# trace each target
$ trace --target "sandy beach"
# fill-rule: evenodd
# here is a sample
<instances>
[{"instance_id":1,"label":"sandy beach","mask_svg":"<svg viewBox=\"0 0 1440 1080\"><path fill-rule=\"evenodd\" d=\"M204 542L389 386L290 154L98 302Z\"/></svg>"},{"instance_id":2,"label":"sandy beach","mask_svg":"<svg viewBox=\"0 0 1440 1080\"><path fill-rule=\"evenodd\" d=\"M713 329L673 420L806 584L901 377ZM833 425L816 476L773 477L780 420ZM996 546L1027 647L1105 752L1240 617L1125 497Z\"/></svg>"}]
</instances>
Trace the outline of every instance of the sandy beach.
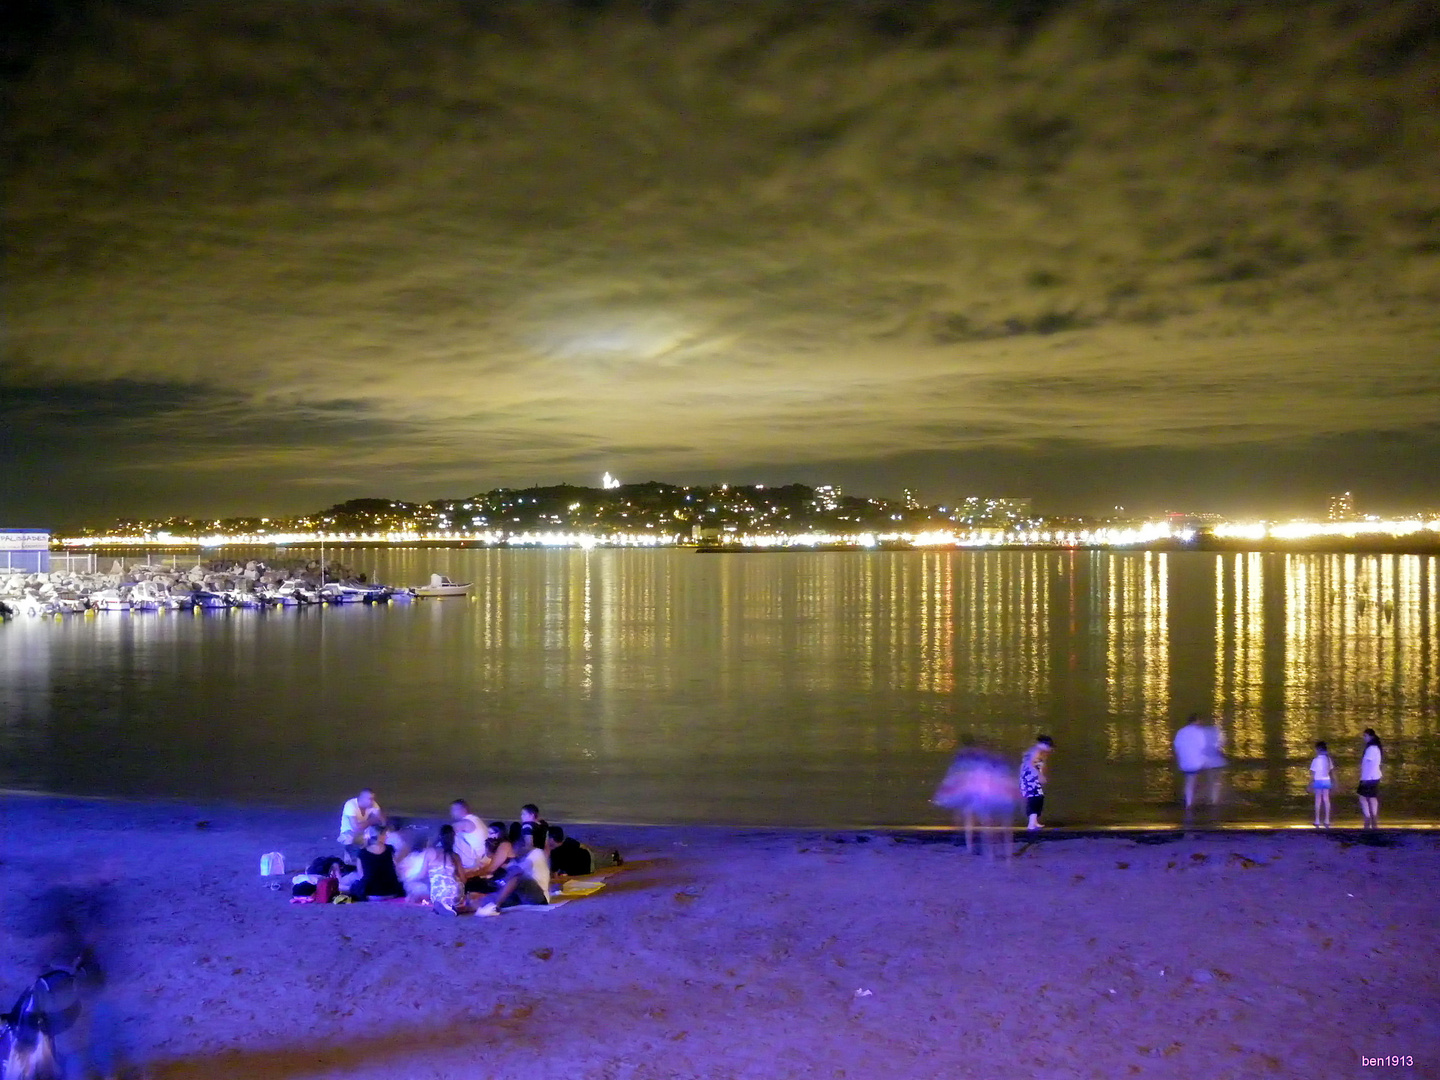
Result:
<instances>
[{"instance_id":1,"label":"sandy beach","mask_svg":"<svg viewBox=\"0 0 1440 1080\"><path fill-rule=\"evenodd\" d=\"M510 912L497 919L449 918L398 904L296 906L258 875L260 853L280 849L291 867L334 850L331 814L5 796L0 869L7 906L0 972L5 1009L48 957L23 925L25 899L65 875L107 868L119 872L110 944L125 1031L154 1078L232 1080L295 1078L503 1078L1040 1077L1440 1076L1440 835L1394 832L1375 845L1352 833L1225 833L1023 841L1009 866L969 856L940 835L693 828L572 827L584 841L624 851L628 864L600 892L547 912ZM1410 1067L1366 1067L1364 1057L1410 1055Z\"/></svg>"}]
</instances>

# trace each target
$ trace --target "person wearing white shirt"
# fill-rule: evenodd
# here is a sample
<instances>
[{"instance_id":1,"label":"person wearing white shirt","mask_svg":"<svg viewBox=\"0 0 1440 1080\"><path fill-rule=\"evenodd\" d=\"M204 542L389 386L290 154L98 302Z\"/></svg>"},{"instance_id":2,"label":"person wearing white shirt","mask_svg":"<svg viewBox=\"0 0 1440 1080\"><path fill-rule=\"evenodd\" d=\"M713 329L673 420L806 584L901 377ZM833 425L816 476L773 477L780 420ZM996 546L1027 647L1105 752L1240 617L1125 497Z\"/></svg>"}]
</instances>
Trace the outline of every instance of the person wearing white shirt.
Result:
<instances>
[{"instance_id":1,"label":"person wearing white shirt","mask_svg":"<svg viewBox=\"0 0 1440 1080\"><path fill-rule=\"evenodd\" d=\"M485 822L471 811L465 799L455 799L451 805L451 823L455 830L456 852L460 858L465 875L471 876L477 873L486 856L485 845L487 830Z\"/></svg>"},{"instance_id":2,"label":"person wearing white shirt","mask_svg":"<svg viewBox=\"0 0 1440 1080\"><path fill-rule=\"evenodd\" d=\"M1311 789L1314 794L1314 826L1329 828L1331 821L1331 807L1330 794L1334 778L1334 766L1325 741L1316 741L1315 746L1315 755L1310 764L1312 776Z\"/></svg>"},{"instance_id":3,"label":"person wearing white shirt","mask_svg":"<svg viewBox=\"0 0 1440 1080\"><path fill-rule=\"evenodd\" d=\"M1371 829L1378 828L1379 796L1379 786L1382 775L1383 743L1372 727L1364 730L1365 748L1362 755L1357 793L1364 820L1364 828Z\"/></svg>"},{"instance_id":4,"label":"person wearing white shirt","mask_svg":"<svg viewBox=\"0 0 1440 1080\"><path fill-rule=\"evenodd\" d=\"M1216 727L1202 723L1200 715L1193 712L1174 737L1173 745L1178 767L1184 777L1184 805L1187 815L1196 801L1198 783L1202 773L1222 767L1225 761L1223 750L1223 737ZM1214 772L1210 786L1210 802L1218 801L1219 774Z\"/></svg>"},{"instance_id":5,"label":"person wearing white shirt","mask_svg":"<svg viewBox=\"0 0 1440 1080\"><path fill-rule=\"evenodd\" d=\"M550 881L551 877L548 856L542 847L534 847L510 863L504 884L491 900L478 910L477 916L497 916L503 908L522 905L545 905L549 903Z\"/></svg>"},{"instance_id":6,"label":"person wearing white shirt","mask_svg":"<svg viewBox=\"0 0 1440 1080\"><path fill-rule=\"evenodd\" d=\"M345 803L342 809L339 834L337 841L353 854L352 848L358 850L366 828L371 825L384 825L384 816L372 789L366 788Z\"/></svg>"}]
</instances>

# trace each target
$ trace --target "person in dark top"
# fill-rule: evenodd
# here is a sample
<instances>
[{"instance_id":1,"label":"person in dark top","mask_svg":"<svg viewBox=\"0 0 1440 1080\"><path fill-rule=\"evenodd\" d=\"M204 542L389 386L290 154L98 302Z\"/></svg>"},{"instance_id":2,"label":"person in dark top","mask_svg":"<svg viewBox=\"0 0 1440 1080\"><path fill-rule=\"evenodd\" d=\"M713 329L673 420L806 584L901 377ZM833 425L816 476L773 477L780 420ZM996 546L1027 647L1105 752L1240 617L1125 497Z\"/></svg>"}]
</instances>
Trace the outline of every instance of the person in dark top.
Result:
<instances>
[{"instance_id":1,"label":"person in dark top","mask_svg":"<svg viewBox=\"0 0 1440 1080\"><path fill-rule=\"evenodd\" d=\"M355 891L357 899L377 899L402 898L407 894L397 874L394 858L394 848L385 843L384 830L376 826L369 826L363 835L367 845L358 851L357 856L362 879Z\"/></svg>"},{"instance_id":2,"label":"person in dark top","mask_svg":"<svg viewBox=\"0 0 1440 1080\"><path fill-rule=\"evenodd\" d=\"M525 804L521 809L521 818L511 826L509 838L517 856L524 854L533 848L544 849L549 827L547 822L539 816L538 807L534 804Z\"/></svg>"}]
</instances>

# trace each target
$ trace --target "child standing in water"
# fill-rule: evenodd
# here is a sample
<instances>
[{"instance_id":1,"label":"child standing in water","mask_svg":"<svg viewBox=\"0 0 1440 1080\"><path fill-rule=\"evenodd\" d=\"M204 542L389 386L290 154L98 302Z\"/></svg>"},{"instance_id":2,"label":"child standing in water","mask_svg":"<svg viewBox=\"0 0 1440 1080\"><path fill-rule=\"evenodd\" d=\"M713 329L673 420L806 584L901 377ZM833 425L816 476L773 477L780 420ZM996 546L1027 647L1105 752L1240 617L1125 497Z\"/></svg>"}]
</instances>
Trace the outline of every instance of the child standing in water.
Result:
<instances>
[{"instance_id":1,"label":"child standing in water","mask_svg":"<svg viewBox=\"0 0 1440 1080\"><path fill-rule=\"evenodd\" d=\"M1330 792L1333 786L1334 774L1334 766L1325 741L1316 741L1315 746L1316 755L1310 764L1312 776L1311 790L1314 794L1314 826L1319 827L1329 827L1331 823L1331 809Z\"/></svg>"}]
</instances>

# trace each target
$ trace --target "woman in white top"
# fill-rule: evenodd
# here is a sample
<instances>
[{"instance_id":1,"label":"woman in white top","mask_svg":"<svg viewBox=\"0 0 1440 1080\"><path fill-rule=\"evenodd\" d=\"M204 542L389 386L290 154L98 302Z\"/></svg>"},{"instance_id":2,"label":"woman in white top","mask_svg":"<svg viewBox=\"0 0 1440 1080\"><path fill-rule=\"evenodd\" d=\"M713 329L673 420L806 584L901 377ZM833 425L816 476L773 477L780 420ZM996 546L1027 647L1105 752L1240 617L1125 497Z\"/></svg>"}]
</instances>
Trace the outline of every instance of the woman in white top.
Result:
<instances>
[{"instance_id":1,"label":"woman in white top","mask_svg":"<svg viewBox=\"0 0 1440 1080\"><path fill-rule=\"evenodd\" d=\"M1364 730L1365 748L1361 758L1359 783L1357 789L1365 828L1378 828L1379 796L1379 785L1382 775L1383 745L1373 728L1368 728Z\"/></svg>"},{"instance_id":2,"label":"woman in white top","mask_svg":"<svg viewBox=\"0 0 1440 1080\"><path fill-rule=\"evenodd\" d=\"M1330 794L1334 778L1334 766L1325 741L1316 741L1315 746L1315 755L1310 764L1312 776L1311 788L1314 794L1314 826L1319 827L1329 827L1331 822L1331 809Z\"/></svg>"}]
</instances>

